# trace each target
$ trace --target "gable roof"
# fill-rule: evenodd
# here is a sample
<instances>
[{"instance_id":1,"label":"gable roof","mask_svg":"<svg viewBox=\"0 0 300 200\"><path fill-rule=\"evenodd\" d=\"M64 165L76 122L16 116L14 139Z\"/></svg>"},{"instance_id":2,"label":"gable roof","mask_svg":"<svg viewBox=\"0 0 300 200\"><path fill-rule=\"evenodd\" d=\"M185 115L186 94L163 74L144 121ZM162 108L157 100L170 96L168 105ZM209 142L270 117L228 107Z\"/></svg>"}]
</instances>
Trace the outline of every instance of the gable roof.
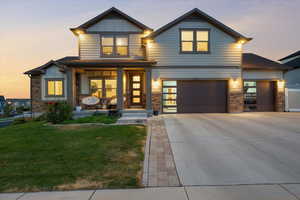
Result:
<instances>
[{"instance_id":1,"label":"gable roof","mask_svg":"<svg viewBox=\"0 0 300 200\"><path fill-rule=\"evenodd\" d=\"M66 66L59 62L75 59L79 58L78 57L74 57L68 56L57 60L51 60L48 62L40 66L25 72L23 73L26 74L41 74L45 73L45 70L52 65L56 65L57 66L63 71L65 70Z\"/></svg>"},{"instance_id":2,"label":"gable roof","mask_svg":"<svg viewBox=\"0 0 300 200\"><path fill-rule=\"evenodd\" d=\"M73 32L74 32L77 30L85 30L93 25L97 23L107 16L111 14L115 14L122 17L123 18L135 25L143 30L154 30L150 28L137 20L124 13L118 9L114 7L111 8L107 10L95 17L86 22L75 28L73 28L69 29Z\"/></svg>"},{"instance_id":3,"label":"gable roof","mask_svg":"<svg viewBox=\"0 0 300 200\"><path fill-rule=\"evenodd\" d=\"M229 27L210 16L205 13L197 8L195 8L181 16L167 24L163 26L157 30L153 32L148 36L145 38L154 38L165 31L169 29L175 25L182 21L188 17L194 15L202 18L223 31L238 40L241 39L248 41L252 40L252 38L250 38L246 37L239 33L235 31Z\"/></svg>"},{"instance_id":4,"label":"gable roof","mask_svg":"<svg viewBox=\"0 0 300 200\"><path fill-rule=\"evenodd\" d=\"M277 62L266 58L253 53L243 53L242 62L242 68L245 69L265 70L289 70L294 68L283 64L281 64Z\"/></svg>"},{"instance_id":5,"label":"gable roof","mask_svg":"<svg viewBox=\"0 0 300 200\"><path fill-rule=\"evenodd\" d=\"M279 61L281 61L291 58L295 57L300 55L300 50L287 56L283 58L279 59Z\"/></svg>"}]
</instances>

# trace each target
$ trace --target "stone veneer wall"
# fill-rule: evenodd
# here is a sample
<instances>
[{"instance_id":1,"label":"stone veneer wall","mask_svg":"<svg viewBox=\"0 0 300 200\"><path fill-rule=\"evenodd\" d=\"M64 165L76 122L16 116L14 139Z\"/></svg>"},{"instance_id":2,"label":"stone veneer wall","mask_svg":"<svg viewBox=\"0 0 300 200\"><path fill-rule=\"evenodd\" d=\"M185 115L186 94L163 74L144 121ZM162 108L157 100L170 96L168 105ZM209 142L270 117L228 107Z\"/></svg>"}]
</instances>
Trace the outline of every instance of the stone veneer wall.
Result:
<instances>
[{"instance_id":1,"label":"stone veneer wall","mask_svg":"<svg viewBox=\"0 0 300 200\"><path fill-rule=\"evenodd\" d=\"M45 103L42 101L41 96L41 76L39 75L32 75L31 78L31 88L32 108L32 112L41 112L45 111Z\"/></svg>"},{"instance_id":2,"label":"stone veneer wall","mask_svg":"<svg viewBox=\"0 0 300 200\"><path fill-rule=\"evenodd\" d=\"M285 97L284 88L278 88L277 84L276 83L275 90L275 111L278 112L284 112L285 110Z\"/></svg>"},{"instance_id":3,"label":"stone veneer wall","mask_svg":"<svg viewBox=\"0 0 300 200\"><path fill-rule=\"evenodd\" d=\"M243 89L242 80L238 78L234 84L232 80L229 80L228 83L228 95L227 99L228 109L228 113L240 113L244 111L244 106Z\"/></svg>"},{"instance_id":4,"label":"stone veneer wall","mask_svg":"<svg viewBox=\"0 0 300 200\"><path fill-rule=\"evenodd\" d=\"M159 111L160 114L161 112L161 99L162 97L160 92L153 92L152 95L152 107L153 111Z\"/></svg>"},{"instance_id":5,"label":"stone veneer wall","mask_svg":"<svg viewBox=\"0 0 300 200\"><path fill-rule=\"evenodd\" d=\"M243 112L244 108L244 106L243 93L241 92L228 92L228 113L239 113Z\"/></svg>"}]
</instances>

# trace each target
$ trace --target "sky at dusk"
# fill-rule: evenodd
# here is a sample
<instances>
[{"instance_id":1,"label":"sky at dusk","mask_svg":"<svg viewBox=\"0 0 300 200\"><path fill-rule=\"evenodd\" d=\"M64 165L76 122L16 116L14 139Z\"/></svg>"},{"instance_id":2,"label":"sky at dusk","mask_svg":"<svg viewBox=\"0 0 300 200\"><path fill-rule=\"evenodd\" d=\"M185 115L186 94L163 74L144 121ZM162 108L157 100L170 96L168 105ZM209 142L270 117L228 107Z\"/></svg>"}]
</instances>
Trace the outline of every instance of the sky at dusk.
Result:
<instances>
[{"instance_id":1,"label":"sky at dusk","mask_svg":"<svg viewBox=\"0 0 300 200\"><path fill-rule=\"evenodd\" d=\"M253 52L259 54L268 58L276 60L300 49L300 28L299 24L300 14L299 10L300 4L300 0L1 0L0 7L0 95L4 95L11 98L28 98L30 94L29 91L29 78L22 73L30 69L41 65L52 59L57 59L61 57L74 55L78 54L76 37L68 29L79 25L113 6L154 29L157 29L188 11L196 7L239 32L249 37L253 37L252 41L245 45L244 52Z\"/></svg>"}]
</instances>

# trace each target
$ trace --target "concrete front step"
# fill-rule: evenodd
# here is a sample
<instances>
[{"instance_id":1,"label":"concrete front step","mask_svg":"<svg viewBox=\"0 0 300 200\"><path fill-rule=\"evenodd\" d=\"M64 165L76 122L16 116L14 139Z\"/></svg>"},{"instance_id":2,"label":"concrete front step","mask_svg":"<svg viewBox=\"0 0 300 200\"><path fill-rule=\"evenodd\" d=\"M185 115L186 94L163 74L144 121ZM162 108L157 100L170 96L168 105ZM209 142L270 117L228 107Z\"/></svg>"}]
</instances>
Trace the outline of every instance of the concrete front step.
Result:
<instances>
[{"instance_id":1,"label":"concrete front step","mask_svg":"<svg viewBox=\"0 0 300 200\"><path fill-rule=\"evenodd\" d=\"M131 109L129 110L124 110L122 113L122 117L136 118L138 119L143 118L147 118L148 116L147 111L142 109Z\"/></svg>"},{"instance_id":2,"label":"concrete front step","mask_svg":"<svg viewBox=\"0 0 300 200\"><path fill-rule=\"evenodd\" d=\"M147 113L122 113L122 117L128 117L143 118L147 118Z\"/></svg>"},{"instance_id":3,"label":"concrete front step","mask_svg":"<svg viewBox=\"0 0 300 200\"><path fill-rule=\"evenodd\" d=\"M146 124L147 122L147 117L126 117L122 116L117 122L117 124Z\"/></svg>"}]
</instances>

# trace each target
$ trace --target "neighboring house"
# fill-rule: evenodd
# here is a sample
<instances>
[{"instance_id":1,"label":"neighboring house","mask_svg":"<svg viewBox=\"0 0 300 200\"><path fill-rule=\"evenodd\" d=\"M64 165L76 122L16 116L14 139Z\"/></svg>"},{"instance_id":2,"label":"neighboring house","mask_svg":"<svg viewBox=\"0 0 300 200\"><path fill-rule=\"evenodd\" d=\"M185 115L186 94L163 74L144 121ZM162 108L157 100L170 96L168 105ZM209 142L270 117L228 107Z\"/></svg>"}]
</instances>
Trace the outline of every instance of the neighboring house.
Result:
<instances>
[{"instance_id":1,"label":"neighboring house","mask_svg":"<svg viewBox=\"0 0 300 200\"><path fill-rule=\"evenodd\" d=\"M283 64L287 65L294 68L294 69L289 71L285 73L284 77L286 81L286 87L289 88L296 88L300 89L300 51L298 51L279 60L282 64Z\"/></svg>"},{"instance_id":2,"label":"neighboring house","mask_svg":"<svg viewBox=\"0 0 300 200\"><path fill-rule=\"evenodd\" d=\"M286 111L300 111L300 51L298 51L279 60L279 61L284 64L293 68L293 70L290 70L284 74L284 78L286 82Z\"/></svg>"},{"instance_id":3,"label":"neighboring house","mask_svg":"<svg viewBox=\"0 0 300 200\"><path fill-rule=\"evenodd\" d=\"M31 88L32 108L34 112L42 112L45 108L45 104L50 101L67 101L74 106L80 106L84 109L106 109L108 105L115 105L120 111L132 108L143 108L150 114L154 111L161 113L224 112L233 113L247 111L284 111L284 89L283 72L289 69L289 67L253 54L243 54L243 45L252 39L242 35L196 8L190 11L155 31L115 8L111 8L83 24L71 30L78 39L79 47L79 57L66 57L56 60L52 60L41 66L26 72L31 78ZM100 103L95 107L86 106L82 104L82 100L90 96L94 96L100 99Z\"/></svg>"},{"instance_id":4,"label":"neighboring house","mask_svg":"<svg viewBox=\"0 0 300 200\"><path fill-rule=\"evenodd\" d=\"M6 101L8 104L12 105L13 109L15 110L19 107L24 107L22 108L29 109L31 106L31 100L29 99L21 99L11 98L7 98Z\"/></svg>"},{"instance_id":5,"label":"neighboring house","mask_svg":"<svg viewBox=\"0 0 300 200\"><path fill-rule=\"evenodd\" d=\"M4 96L0 96L0 113L1 115L4 111L4 107L6 102L5 100L5 97Z\"/></svg>"}]
</instances>

